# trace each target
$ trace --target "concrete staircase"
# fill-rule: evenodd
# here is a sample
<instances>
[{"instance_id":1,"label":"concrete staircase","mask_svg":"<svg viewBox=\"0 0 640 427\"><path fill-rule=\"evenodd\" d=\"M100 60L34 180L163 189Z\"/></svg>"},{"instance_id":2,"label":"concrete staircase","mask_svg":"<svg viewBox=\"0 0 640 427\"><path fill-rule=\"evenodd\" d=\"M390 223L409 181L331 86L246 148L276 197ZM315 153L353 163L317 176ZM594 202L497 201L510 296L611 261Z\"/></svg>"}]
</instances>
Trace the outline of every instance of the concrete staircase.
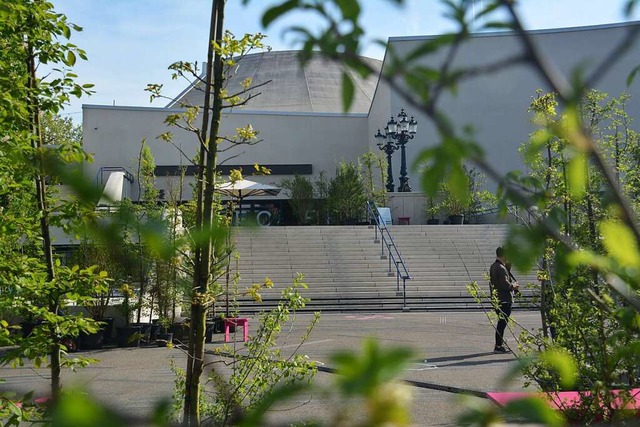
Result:
<instances>
[{"instance_id":1,"label":"concrete staircase","mask_svg":"<svg viewBox=\"0 0 640 427\"><path fill-rule=\"evenodd\" d=\"M451 307L470 308L477 307L476 301L469 303L470 297L467 290L467 285L474 280L488 293L489 289L488 271L495 258L495 249L506 241L509 226L497 224L485 225L437 225L395 226L390 230L394 240L399 249L412 277L407 283L407 294L411 300L411 308L424 306L431 309L435 305L443 305ZM514 270L513 273L517 278L522 288L521 292L525 301L535 297L533 289L526 289L525 285L531 283L537 284L535 271L529 274L520 274Z\"/></svg>"},{"instance_id":2,"label":"concrete staircase","mask_svg":"<svg viewBox=\"0 0 640 427\"><path fill-rule=\"evenodd\" d=\"M302 273L309 288L301 293L312 299L305 311L339 311L343 312L366 311L399 311L405 308L416 311L462 309L479 309L478 304L468 295L466 285L475 280L488 291L486 272L495 258L495 248L504 242L508 227L501 225L418 225L414 226L391 226L391 234L413 279L406 281L406 301L402 295L402 280L397 279L394 266L390 274L388 259L381 257L382 245L374 242L374 229L367 226L317 226L238 228L234 230L240 277L239 286L240 291L253 283L263 283L266 277L274 282L274 288L261 291L263 303L255 303L244 297L238 300L239 311L244 314L254 313L275 306L282 290L289 286L298 273ZM535 275L521 276L516 274L521 284L535 280ZM531 297L530 291L524 290L525 297Z\"/></svg>"}]
</instances>

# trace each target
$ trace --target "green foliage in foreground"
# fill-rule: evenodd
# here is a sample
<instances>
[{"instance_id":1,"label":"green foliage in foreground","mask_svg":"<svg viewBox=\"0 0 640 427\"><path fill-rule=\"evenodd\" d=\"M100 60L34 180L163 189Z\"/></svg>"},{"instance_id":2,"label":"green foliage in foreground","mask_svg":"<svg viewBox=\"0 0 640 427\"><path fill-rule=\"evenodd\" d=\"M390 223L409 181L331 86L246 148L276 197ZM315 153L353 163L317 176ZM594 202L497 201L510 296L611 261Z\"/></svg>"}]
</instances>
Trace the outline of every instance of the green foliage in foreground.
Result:
<instances>
[{"instance_id":1,"label":"green foliage in foreground","mask_svg":"<svg viewBox=\"0 0 640 427\"><path fill-rule=\"evenodd\" d=\"M581 182L572 176L575 158L570 140L557 130L569 119L556 111L558 106L554 95L539 92L530 109L539 128L521 150L531 170L531 178L547 196L544 204L540 203L537 215L557 217L563 233L572 237L582 250L568 256L569 268L553 272L561 262L564 249L557 241L548 238L541 266L541 276L546 279L543 283L543 329L535 335L524 334L521 341L524 351L533 361L525 366L524 374L544 391L577 390L584 391L581 404L574 408L566 408L562 411L570 418L586 423L613 420L625 415L616 405L616 398L610 390L635 388L639 386L638 365L640 358L640 316L615 289L606 285L595 266L581 265L578 260L601 259L624 270L637 262L637 247L607 200L607 184L603 172L590 162L582 165L585 180ZM640 190L637 167L640 162L638 133L631 129L632 120L624 110L630 96L623 94L615 99L594 90L586 92L577 112L597 145L603 160L616 177L617 184L627 198L632 201L632 210L639 211L635 195ZM570 381L556 369L553 360L557 360L571 372Z\"/></svg>"},{"instance_id":2,"label":"green foliage in foreground","mask_svg":"<svg viewBox=\"0 0 640 427\"><path fill-rule=\"evenodd\" d=\"M640 225L637 219L636 164L616 170L619 164L607 162L607 151L618 146L613 131L603 140L593 130L591 116L584 117L584 110L604 115L606 110L584 108L585 96L636 40L637 31L630 30L602 63L588 70L575 70L570 79L550 68L549 61L524 30L512 0L488 0L473 18L482 18L479 30L505 28L515 31L522 43L516 55L469 69L455 69L455 59L469 39L473 24L467 0L446 0L444 4L455 28L454 32L427 39L411 52L391 52L383 79L400 98L416 107L419 113L429 119L439 135L437 144L421 153L416 166L424 167L423 186L433 196L443 181L460 200L466 196L463 162L471 162L499 186L499 206L503 213L514 202L537 217L530 227L513 229L508 244L515 267L526 270L540 263L544 285L568 285L555 295L567 302L561 305L556 298L545 302L544 340L535 342L543 352L536 352L531 372L544 388L586 386L592 394L610 400L609 388L631 385L637 379L640 280ZM26 261L21 258L39 260L47 248L38 246L39 220L51 212L35 202L34 183L42 184L43 173L62 172L61 164L43 153L47 151L37 146L36 110L56 112L68 96L81 93L86 89L73 82L73 75L62 71L60 79L36 82L25 68L31 56L27 48L35 48L41 61L72 66L82 53L70 45L55 42L69 37L72 28L61 15L53 14L50 3L36 0L5 2L0 10L0 90L0 112L4 161L0 163L0 193L3 211L2 253L9 276ZM554 154L546 166L552 173L535 177L516 171L500 175L465 124L456 124L439 105L443 94L457 94L461 82L516 64L529 66L546 82L563 108L556 117L547 109L548 126L531 140L536 151L551 148ZM350 69L342 74L344 107L351 103L355 92L350 70L366 77L374 71L358 58L364 32L359 0L286 0L270 6L262 18L266 26L294 11L314 14L324 23L311 30L297 25L290 30L300 36L304 58L309 59L316 48L332 59L342 60ZM384 414L376 411L393 392L374 393L379 379L388 377L379 371L386 352L371 346L362 358L348 357L337 361L349 380L337 388L344 393L360 393L371 406L367 407L365 425L375 425L396 412L392 404ZM539 401L523 401L507 406L506 411L537 422L555 423ZM40 315L49 316L48 337L56 357L59 353L56 336L57 288L44 295L34 287L34 297L43 297L50 310ZM581 330L564 323L568 310L576 310L589 321L585 342L575 340ZM47 285L53 284L52 264L29 267L30 273L21 278L35 284L42 283L43 271L48 269ZM86 408L77 408L77 413L93 417L94 426L103 418L97 408L87 414ZM85 280L63 271L58 275L81 286ZM478 412L471 421L477 424L489 422L485 412ZM637 0L622 1L628 17L636 6ZM209 268L205 265L201 291L207 292ZM197 118L197 108L187 111L186 118ZM611 413L605 412L606 421L617 421ZM205 131L200 142L205 146L209 135ZM3 323L0 336L10 336ZM584 422L600 421L588 414ZM574 361L565 354L574 348ZM630 84L638 70L630 70ZM272 399L287 394L274 391ZM559 176L554 189L548 183ZM209 141L219 142L215 131ZM339 413L336 424L345 416ZM210 174L206 182L215 182ZM211 228L205 223L204 234Z\"/></svg>"},{"instance_id":3,"label":"green foliage in foreground","mask_svg":"<svg viewBox=\"0 0 640 427\"><path fill-rule=\"evenodd\" d=\"M211 356L210 364L220 365L232 359L231 376L217 375L213 380L217 385L216 392L209 393L207 384L201 404L203 408L203 425L257 427L268 424L270 410L285 406L302 395L313 394L337 398L338 405L326 414L327 422L310 418L297 421L295 425L318 426L354 426L359 425L375 427L394 426L400 427L412 425L410 410L412 399L411 387L396 379L411 360L411 351L399 348L384 349L373 339L364 340L362 351L355 353L337 353L331 359L336 372L333 382L325 387L314 385L309 381L314 375L316 368L312 362L299 357L290 359L277 357L278 361L271 358L276 348L271 345L265 346L256 341L250 344L253 348L247 356L225 353L222 347L219 356ZM107 409L76 389L64 394L51 412L45 415L41 408L1 407L0 420L11 409L14 413L11 421L41 421L54 426L103 426L142 425L162 426L175 425L171 420L175 411L180 412L180 404L172 410L169 402L159 402L149 419L132 418ZM270 322L279 322L284 319L280 308L264 317L260 330L265 331ZM184 382L180 379L177 383L176 403L180 401L183 393ZM182 378L183 372L173 364L174 371ZM265 381L261 374L266 374L276 382ZM252 401L248 406L239 396Z\"/></svg>"},{"instance_id":4,"label":"green foliage in foreground","mask_svg":"<svg viewBox=\"0 0 640 427\"><path fill-rule=\"evenodd\" d=\"M474 165L498 186L498 208L505 215L509 205L515 204L536 218L528 227L514 227L505 246L516 269L524 271L539 267L543 281L543 340L532 343L534 349L541 352L529 372L544 389L575 387L602 397L607 410L599 414L601 420L610 421L613 416L607 408L612 395L606 390L635 386L638 380L640 305L640 225L637 206L637 139L626 129L623 109L625 98L604 102L604 98L589 92L637 39L638 29L631 26L609 55L592 68L573 70L570 79L560 73L523 27L515 2L504 0L487 1L471 14L472 1L443 1L454 29L451 33L426 39L407 52L388 49L385 71L381 77L398 98L410 104L431 122L438 134L439 143L419 153L415 166L423 169L423 187L433 197L443 181L458 200L467 200L468 192L463 165L467 162ZM555 115L555 108L536 112L545 121L542 131L534 135L526 152L529 159L542 155L538 169L531 175L515 170L503 175L487 156L469 126L454 121L439 104L444 94L458 95L460 83L516 65L528 66L538 74L554 94L549 96L558 100L563 110ZM312 15L323 23L312 30L298 26L289 27L301 40L304 59L309 59L314 50L346 64L351 71L366 76L374 71L358 58L364 38L362 3L356 0L324 1L296 0L279 2L268 9L263 16L263 24L268 26L295 11ZM491 30L496 28L513 30L521 42L510 56L466 68L457 66L456 59L470 42L471 30ZM561 362L552 366L575 367L576 381L564 384L549 363L550 358ZM534 402L523 402L510 409L541 422ZM343 89L344 106L346 110L353 99L353 85L345 74ZM635 0L621 2L625 14L629 17L637 4ZM629 71L628 83L633 83L638 67ZM584 423L598 420L585 414ZM547 348L557 353L544 353Z\"/></svg>"}]
</instances>

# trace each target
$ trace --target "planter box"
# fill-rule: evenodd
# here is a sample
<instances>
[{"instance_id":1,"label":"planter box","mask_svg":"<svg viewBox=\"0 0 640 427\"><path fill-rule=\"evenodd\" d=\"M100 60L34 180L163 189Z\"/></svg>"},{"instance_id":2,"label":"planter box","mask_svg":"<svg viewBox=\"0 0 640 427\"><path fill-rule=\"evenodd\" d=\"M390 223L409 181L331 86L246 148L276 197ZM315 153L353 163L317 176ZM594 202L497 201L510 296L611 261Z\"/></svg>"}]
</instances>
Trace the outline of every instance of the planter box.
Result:
<instances>
[{"instance_id":1,"label":"planter box","mask_svg":"<svg viewBox=\"0 0 640 427\"><path fill-rule=\"evenodd\" d=\"M211 343L213 340L213 334L218 334L224 332L224 320L221 318L215 318L214 320L206 323L205 342Z\"/></svg>"},{"instance_id":2,"label":"planter box","mask_svg":"<svg viewBox=\"0 0 640 427\"><path fill-rule=\"evenodd\" d=\"M189 336L189 328L187 324L181 323L175 323L170 326L169 331L171 333L173 333L173 339L182 342L188 342Z\"/></svg>"},{"instance_id":3,"label":"planter box","mask_svg":"<svg viewBox=\"0 0 640 427\"><path fill-rule=\"evenodd\" d=\"M449 223L453 225L462 225L464 220L464 215L450 215L449 218Z\"/></svg>"},{"instance_id":4,"label":"planter box","mask_svg":"<svg viewBox=\"0 0 640 427\"><path fill-rule=\"evenodd\" d=\"M111 343L113 336L115 319L112 317L103 317L105 318L95 319L105 324L102 326L103 334L103 345L107 345Z\"/></svg>"},{"instance_id":5,"label":"planter box","mask_svg":"<svg viewBox=\"0 0 640 427\"><path fill-rule=\"evenodd\" d=\"M117 345L122 348L127 347L138 347L140 344L140 339L142 335L142 327L138 325L136 326L123 326L117 328Z\"/></svg>"},{"instance_id":6,"label":"planter box","mask_svg":"<svg viewBox=\"0 0 640 427\"><path fill-rule=\"evenodd\" d=\"M87 333L81 332L78 339L78 346L80 350L90 350L101 349L105 342L105 329L101 329L93 333Z\"/></svg>"}]
</instances>

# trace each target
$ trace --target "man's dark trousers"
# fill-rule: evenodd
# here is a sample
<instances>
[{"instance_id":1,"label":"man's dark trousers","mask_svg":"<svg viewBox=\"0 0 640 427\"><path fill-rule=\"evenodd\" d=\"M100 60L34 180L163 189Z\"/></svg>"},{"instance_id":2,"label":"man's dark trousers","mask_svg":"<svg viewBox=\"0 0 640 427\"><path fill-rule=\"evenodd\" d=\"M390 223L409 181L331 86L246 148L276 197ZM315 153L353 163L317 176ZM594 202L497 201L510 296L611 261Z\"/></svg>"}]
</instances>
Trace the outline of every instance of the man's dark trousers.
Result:
<instances>
[{"instance_id":1,"label":"man's dark trousers","mask_svg":"<svg viewBox=\"0 0 640 427\"><path fill-rule=\"evenodd\" d=\"M507 302L501 302L499 308L495 310L498 316L498 321L496 329L495 338L495 347L502 347L504 343L504 332L506 328L509 317L511 313L511 303Z\"/></svg>"}]
</instances>

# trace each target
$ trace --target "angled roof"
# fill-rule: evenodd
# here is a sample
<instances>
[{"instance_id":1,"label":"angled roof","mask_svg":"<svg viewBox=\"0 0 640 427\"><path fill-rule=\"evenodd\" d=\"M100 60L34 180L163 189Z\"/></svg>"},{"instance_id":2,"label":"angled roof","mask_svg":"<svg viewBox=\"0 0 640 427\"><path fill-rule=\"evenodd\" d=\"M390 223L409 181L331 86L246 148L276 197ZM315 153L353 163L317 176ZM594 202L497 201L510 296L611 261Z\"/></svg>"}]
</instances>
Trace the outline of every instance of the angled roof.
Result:
<instances>
[{"instance_id":1,"label":"angled roof","mask_svg":"<svg viewBox=\"0 0 640 427\"><path fill-rule=\"evenodd\" d=\"M343 113L341 91L342 75L345 69L343 65L315 55L303 69L298 60L298 51L273 51L247 55L238 62L236 74L228 81L227 92L232 94L240 91L242 82L247 78L251 78L254 86L271 80L271 82L254 90L253 93L260 93L246 105L234 108L252 111L270 111L324 113ZM365 79L351 71L346 71L351 75L355 88L354 101L348 113L368 113L378 81L382 61L370 58L362 58L366 63L376 70L375 74ZM202 105L204 96L200 87L191 85L166 106L177 107L183 105Z\"/></svg>"}]
</instances>

